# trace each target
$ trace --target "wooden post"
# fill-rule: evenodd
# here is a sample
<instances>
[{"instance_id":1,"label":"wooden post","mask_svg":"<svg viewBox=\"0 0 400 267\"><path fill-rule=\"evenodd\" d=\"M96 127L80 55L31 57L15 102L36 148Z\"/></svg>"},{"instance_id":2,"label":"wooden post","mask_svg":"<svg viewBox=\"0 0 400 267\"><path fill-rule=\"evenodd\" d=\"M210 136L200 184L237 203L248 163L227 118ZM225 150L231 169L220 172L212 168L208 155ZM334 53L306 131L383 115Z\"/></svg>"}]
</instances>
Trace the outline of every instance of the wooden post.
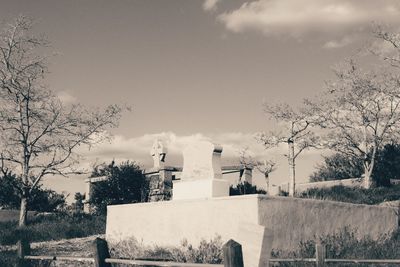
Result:
<instances>
[{"instance_id":1,"label":"wooden post","mask_svg":"<svg viewBox=\"0 0 400 267\"><path fill-rule=\"evenodd\" d=\"M93 266L98 267L111 267L111 264L105 262L105 259L110 258L107 242L106 240L100 238L96 238L93 243L94 253L95 265Z\"/></svg>"},{"instance_id":2,"label":"wooden post","mask_svg":"<svg viewBox=\"0 0 400 267\"><path fill-rule=\"evenodd\" d=\"M29 242L26 238L22 238L18 241L17 246L17 258L16 267L29 267L30 265L30 261L23 258L26 257L24 256L30 255L30 246Z\"/></svg>"},{"instance_id":3,"label":"wooden post","mask_svg":"<svg viewBox=\"0 0 400 267\"><path fill-rule=\"evenodd\" d=\"M325 245L321 244L321 243L322 242L318 241L316 243L316 266L319 267L325 267L326 249Z\"/></svg>"},{"instance_id":4,"label":"wooden post","mask_svg":"<svg viewBox=\"0 0 400 267\"><path fill-rule=\"evenodd\" d=\"M240 244L235 241L231 239L223 246L224 266L225 267L242 267L244 266L243 262L242 247Z\"/></svg>"}]
</instances>

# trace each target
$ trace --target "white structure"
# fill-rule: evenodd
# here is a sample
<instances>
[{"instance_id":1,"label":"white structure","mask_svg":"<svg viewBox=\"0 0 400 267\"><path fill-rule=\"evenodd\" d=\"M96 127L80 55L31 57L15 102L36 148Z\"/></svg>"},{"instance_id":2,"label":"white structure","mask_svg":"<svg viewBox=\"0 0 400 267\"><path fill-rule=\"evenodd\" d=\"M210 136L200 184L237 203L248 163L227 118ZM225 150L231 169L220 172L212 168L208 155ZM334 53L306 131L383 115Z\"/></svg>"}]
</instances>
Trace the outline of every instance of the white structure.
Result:
<instances>
[{"instance_id":1,"label":"white structure","mask_svg":"<svg viewBox=\"0 0 400 267\"><path fill-rule=\"evenodd\" d=\"M229 196L229 182L222 179L221 158L222 146L206 141L197 141L187 145L183 151L184 161L182 175L180 181L174 181L173 186L173 200L188 199L210 198L215 197Z\"/></svg>"},{"instance_id":2,"label":"white structure","mask_svg":"<svg viewBox=\"0 0 400 267\"><path fill-rule=\"evenodd\" d=\"M153 158L154 163L153 168L157 168L160 169L165 167L165 158L168 151L167 148L161 140L157 139L154 142L150 153Z\"/></svg>"}]
</instances>

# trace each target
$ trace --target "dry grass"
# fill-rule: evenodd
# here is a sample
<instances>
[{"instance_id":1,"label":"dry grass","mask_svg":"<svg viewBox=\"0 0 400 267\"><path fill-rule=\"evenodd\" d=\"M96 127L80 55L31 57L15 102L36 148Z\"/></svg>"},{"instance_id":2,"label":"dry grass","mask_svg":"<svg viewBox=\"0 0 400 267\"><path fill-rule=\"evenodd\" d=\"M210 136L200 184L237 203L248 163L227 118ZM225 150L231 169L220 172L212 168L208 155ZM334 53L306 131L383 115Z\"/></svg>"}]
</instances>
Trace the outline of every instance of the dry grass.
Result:
<instances>
[{"instance_id":1,"label":"dry grass","mask_svg":"<svg viewBox=\"0 0 400 267\"><path fill-rule=\"evenodd\" d=\"M40 242L32 243L31 246L32 251L31 252L32 255L60 256L92 257L93 257L92 243L97 237L104 238L104 235L98 235L94 236L86 237L82 238L66 239L56 241ZM35 264L33 266L48 267L52 266L61 267L73 266L82 267L92 267L93 263L78 262L56 261L53 262L49 261L31 261ZM14 244L14 246L0 246L0 258L3 253L6 254L16 253L15 252L17 248Z\"/></svg>"}]
</instances>

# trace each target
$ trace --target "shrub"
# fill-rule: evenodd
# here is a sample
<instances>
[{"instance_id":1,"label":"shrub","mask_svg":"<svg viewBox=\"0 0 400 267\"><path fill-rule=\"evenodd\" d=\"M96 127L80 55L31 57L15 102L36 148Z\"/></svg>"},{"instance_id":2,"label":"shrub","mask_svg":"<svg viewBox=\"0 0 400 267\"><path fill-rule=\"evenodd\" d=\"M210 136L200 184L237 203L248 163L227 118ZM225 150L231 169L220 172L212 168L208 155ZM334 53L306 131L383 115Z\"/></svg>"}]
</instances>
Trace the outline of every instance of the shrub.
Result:
<instances>
[{"instance_id":1,"label":"shrub","mask_svg":"<svg viewBox=\"0 0 400 267\"><path fill-rule=\"evenodd\" d=\"M395 232L391 236L385 235L378 240L374 241L368 236L360 239L356 237L355 232L344 227L340 232L320 238L321 243L325 245L326 247L327 258L340 259L389 259L400 258L400 253L397 248L400 244L400 231ZM272 251L272 258L315 258L315 240L308 240L310 241L300 242L299 245L298 250L293 252L279 251ZM313 266L316 264L304 263L281 263L278 265L287 267L292 266ZM353 267L354 264L339 264L334 266L349 267ZM357 267L364 267L379 266L377 265L368 265L358 264Z\"/></svg>"},{"instance_id":2,"label":"shrub","mask_svg":"<svg viewBox=\"0 0 400 267\"><path fill-rule=\"evenodd\" d=\"M239 183L235 186L231 185L230 188L230 195L236 195L255 194L266 194L266 191L262 189L257 189L257 188L254 184L254 186L251 184L247 182L242 182L244 183Z\"/></svg>"},{"instance_id":3,"label":"shrub","mask_svg":"<svg viewBox=\"0 0 400 267\"><path fill-rule=\"evenodd\" d=\"M361 188L355 187L347 187L339 185L340 186L334 186L330 188L313 188L306 191L300 194L299 197L304 198L308 198L337 201L353 203L358 204L367 204L371 205L378 204L385 201L391 201L400 199L400 185L394 185L390 187L380 187L368 189Z\"/></svg>"},{"instance_id":4,"label":"shrub","mask_svg":"<svg viewBox=\"0 0 400 267\"><path fill-rule=\"evenodd\" d=\"M137 259L138 258L153 258L164 259L179 262L202 263L218 264L222 262L222 244L221 237L217 236L209 241L201 240L199 246L195 248L184 239L179 247L163 247L159 246L149 247L145 247L134 238L127 239L127 240L112 244L110 244L110 253L112 257L119 258Z\"/></svg>"},{"instance_id":5,"label":"shrub","mask_svg":"<svg viewBox=\"0 0 400 267\"><path fill-rule=\"evenodd\" d=\"M117 166L113 160L110 165L104 164L96 167L93 171L91 177L108 176L107 180L93 184L90 200L91 205L95 208L95 213L102 214L106 214L107 205L124 204L142 202L146 202L148 199L148 188L149 186L145 176L137 163L128 161L122 163Z\"/></svg>"}]
</instances>

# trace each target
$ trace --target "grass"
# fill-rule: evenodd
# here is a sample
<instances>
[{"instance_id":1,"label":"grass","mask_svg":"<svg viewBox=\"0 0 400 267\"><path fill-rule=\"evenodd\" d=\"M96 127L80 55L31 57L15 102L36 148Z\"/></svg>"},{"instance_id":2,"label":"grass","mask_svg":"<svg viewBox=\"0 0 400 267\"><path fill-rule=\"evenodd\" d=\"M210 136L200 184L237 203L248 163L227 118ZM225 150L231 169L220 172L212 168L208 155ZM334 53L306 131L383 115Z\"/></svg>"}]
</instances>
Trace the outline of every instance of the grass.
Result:
<instances>
[{"instance_id":1,"label":"grass","mask_svg":"<svg viewBox=\"0 0 400 267\"><path fill-rule=\"evenodd\" d=\"M11 245L16 243L21 238L27 239L31 242L37 242L44 241L65 239L88 236L105 233L105 216L94 216L83 214L70 215L68 214L55 214L51 216L36 217L25 227L21 229L17 227L17 222L0 222L0 245Z\"/></svg>"},{"instance_id":2,"label":"grass","mask_svg":"<svg viewBox=\"0 0 400 267\"><path fill-rule=\"evenodd\" d=\"M327 258L338 259L400 259L400 252L398 248L400 245L400 231L395 232L391 235L382 236L379 240L373 240L369 237L365 237L361 239L356 238L355 233L346 228L340 232L320 238L321 243L326 246ZM277 251L272 251L272 257L277 258L315 258L315 240L310 240L299 244L298 250L293 252ZM316 263L279 263L281 267L297 266L296 267L314 266ZM335 264L334 267L351 267L355 266L360 267L366 267L381 266L383 265L349 264Z\"/></svg>"},{"instance_id":3,"label":"grass","mask_svg":"<svg viewBox=\"0 0 400 267\"><path fill-rule=\"evenodd\" d=\"M222 240L218 236L208 241L202 240L197 247L192 246L186 241L182 241L181 245L177 247L169 247L153 246L155 247L144 246L136 241L136 239L131 238L122 242L114 243L109 244L111 256L115 258L135 259L138 258L157 258L168 259L177 262L186 262L205 263L218 264L222 262ZM85 257L93 257L93 251L92 242L98 236L91 236L91 237L54 241L35 243L31 243L32 255L57 255ZM16 258L16 246L0 249L0 266L13 266ZM91 267L94 263L85 263L56 261L52 263L50 261L31 261L38 266L47 266L51 263L51 266L64 267L68 266Z\"/></svg>"},{"instance_id":4,"label":"grass","mask_svg":"<svg viewBox=\"0 0 400 267\"><path fill-rule=\"evenodd\" d=\"M222 255L222 240L218 236L210 240L202 240L198 246L190 245L187 241L183 241L180 246L174 247L163 247L159 246L147 247L138 242L133 238L121 242L109 244L111 256L115 258L124 258L128 259L143 258L163 258L178 262L187 262L219 264L223 262ZM327 258L334 258L343 259L347 258L370 259L400 259L400 231L393 233L392 235L382 236L379 240L375 241L367 237L360 239L356 238L355 233L347 229L344 229L337 233L320 238L321 242L326 245L327 253ZM32 244L32 255L63 255L89 257L93 256L92 242L96 236L83 238L55 241L36 243ZM300 242L297 251L272 251L272 257L279 258L315 258L315 240ZM15 258L15 248L6 250L0 251L0 266L11 266L12 262ZM71 266L90 267L93 263L81 263L61 262L56 262L50 265L60 267ZM315 263L280 263L280 267L295 267L315 266ZM335 267L371 267L379 265L364 265L336 264Z\"/></svg>"},{"instance_id":5,"label":"grass","mask_svg":"<svg viewBox=\"0 0 400 267\"><path fill-rule=\"evenodd\" d=\"M56 255L84 257L93 257L93 253L92 242L96 237L100 237L104 238L104 236L92 236L88 237L82 238L67 239L55 241L39 242L31 244L31 255ZM16 246L4 246L0 248L0 266L14 266L17 257L16 252ZM67 266L92 267L94 263L81 262L83 263L76 262L72 263L67 261L57 261L52 263L49 261L31 261L32 267L37 266L42 266L40 267L48 266L67 267Z\"/></svg>"},{"instance_id":6,"label":"grass","mask_svg":"<svg viewBox=\"0 0 400 267\"><path fill-rule=\"evenodd\" d=\"M169 247L156 246L152 247L146 247L139 243L134 237L117 243L109 243L110 255L115 258L135 259L138 258L156 258L167 259L171 261L178 262L219 264L223 262L222 255L222 242L221 237L217 236L209 241L202 239L197 247L190 244L185 240L182 241L180 246L176 247L169 246Z\"/></svg>"},{"instance_id":7,"label":"grass","mask_svg":"<svg viewBox=\"0 0 400 267\"><path fill-rule=\"evenodd\" d=\"M368 189L360 188L355 187L355 188L338 185L330 188L313 188L306 191L300 194L299 197L304 198L309 198L316 199L337 201L358 204L364 204L375 205L381 203L385 201L389 201L400 200L400 185L394 185L390 187L380 187Z\"/></svg>"},{"instance_id":8,"label":"grass","mask_svg":"<svg viewBox=\"0 0 400 267\"><path fill-rule=\"evenodd\" d=\"M17 221L19 218L19 210L0 210L0 222ZM30 211L28 213L28 218L32 218L38 212Z\"/></svg>"}]
</instances>

